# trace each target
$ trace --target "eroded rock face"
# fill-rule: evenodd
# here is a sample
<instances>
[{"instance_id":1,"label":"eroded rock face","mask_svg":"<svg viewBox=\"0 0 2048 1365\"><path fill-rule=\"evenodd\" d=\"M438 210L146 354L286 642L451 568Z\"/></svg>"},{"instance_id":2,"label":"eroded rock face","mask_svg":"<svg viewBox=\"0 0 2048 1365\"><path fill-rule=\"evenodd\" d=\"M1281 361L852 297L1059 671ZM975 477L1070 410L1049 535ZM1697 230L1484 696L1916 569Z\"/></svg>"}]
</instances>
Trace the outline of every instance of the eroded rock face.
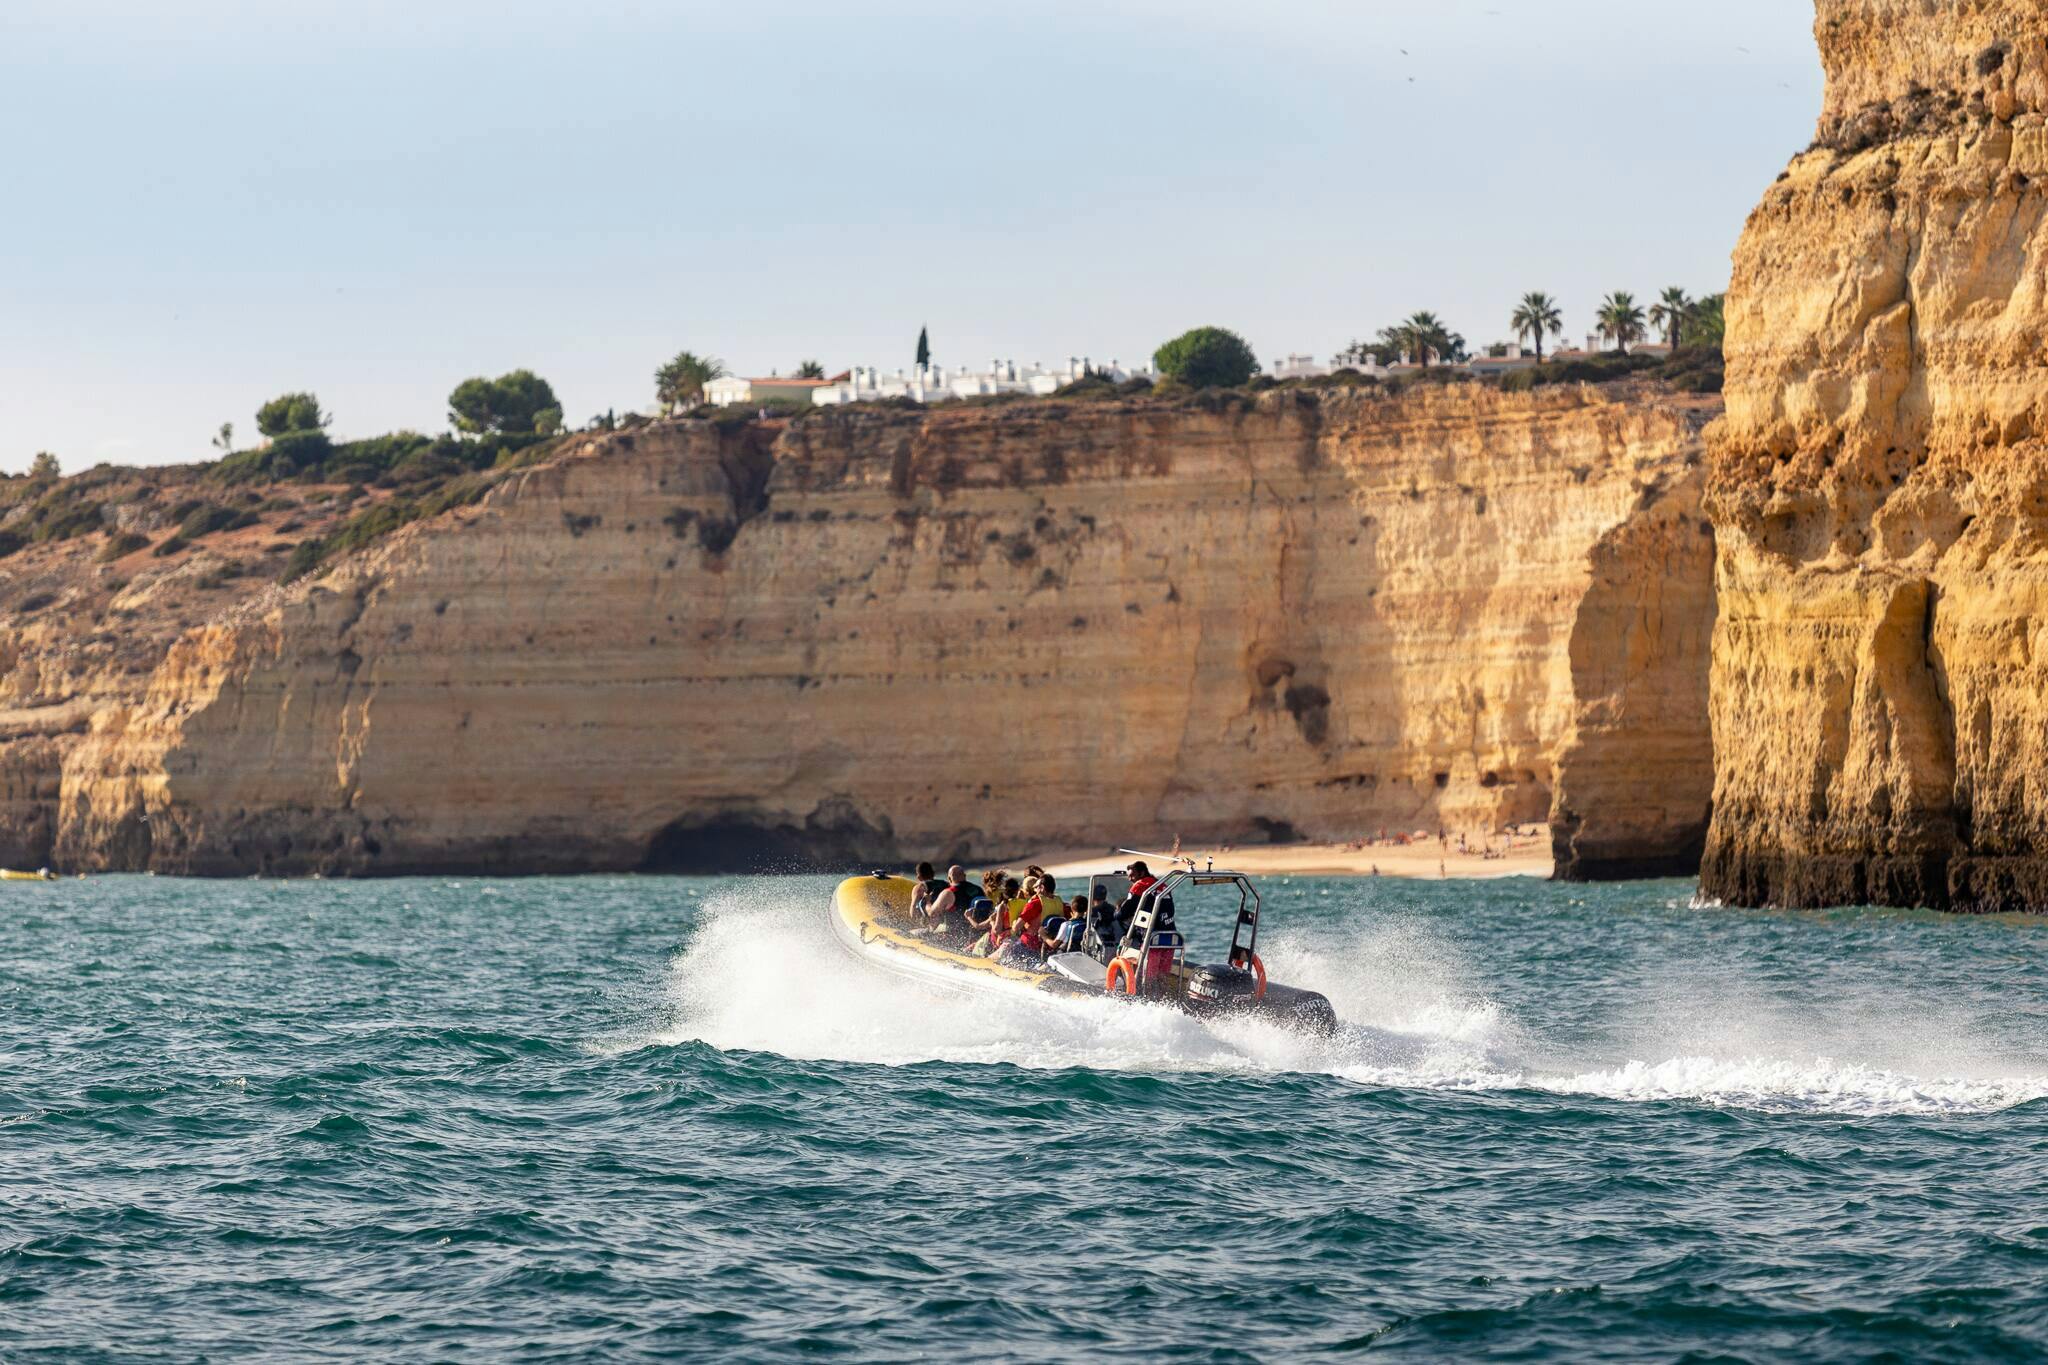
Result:
<instances>
[{"instance_id":1,"label":"eroded rock face","mask_svg":"<svg viewBox=\"0 0 2048 1365\"><path fill-rule=\"evenodd\" d=\"M1486 829L1566 812L1565 871L1683 870L1704 822L1710 769L1704 713L1712 542L1698 507L1701 403L1644 392L1551 389L1521 396L1458 385L1402 397L1282 391L1195 408L1143 402L818 414L781 432L678 422L609 437L510 479L476 507L402 531L368 554L184 636L133 701L103 708L67 754L52 829L62 864L206 873L732 867L983 853L1123 839L1350 838L1390 830Z\"/></svg>"},{"instance_id":2,"label":"eroded rock face","mask_svg":"<svg viewBox=\"0 0 2048 1365\"><path fill-rule=\"evenodd\" d=\"M1729 304L1727 415L1714 431L1707 503L1718 532L1720 613L1711 683L1717 776L1703 890L1733 902L1811 905L1868 902L1989 909L2048 907L2048 796L2037 779L2048 743L2048 678L2039 659L2048 577L2048 383L2042 378L2048 322L2048 11L2037 3L1821 0L1817 33L1830 84L1819 137L1753 213L1737 253Z\"/></svg>"}]
</instances>

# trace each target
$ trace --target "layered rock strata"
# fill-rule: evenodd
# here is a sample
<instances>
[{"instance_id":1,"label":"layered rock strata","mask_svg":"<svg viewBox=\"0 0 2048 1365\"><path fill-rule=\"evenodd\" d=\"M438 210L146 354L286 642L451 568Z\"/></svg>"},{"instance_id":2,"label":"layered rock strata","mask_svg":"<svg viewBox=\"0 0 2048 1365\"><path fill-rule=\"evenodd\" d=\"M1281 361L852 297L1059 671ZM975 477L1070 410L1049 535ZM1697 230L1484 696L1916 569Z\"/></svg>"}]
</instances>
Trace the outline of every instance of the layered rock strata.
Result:
<instances>
[{"instance_id":1,"label":"layered rock strata","mask_svg":"<svg viewBox=\"0 0 2048 1365\"><path fill-rule=\"evenodd\" d=\"M1753 212L1737 253L1728 316L1727 416L1714 430L1707 502L1718 533L1719 616L1711 677L1717 779L1702 887L1729 902L1802 906L1865 902L1994 910L2048 908L2048 663L2048 210L2048 10L2036 1L1821 0L1816 28L1829 86L1818 138Z\"/></svg>"},{"instance_id":2,"label":"layered rock strata","mask_svg":"<svg viewBox=\"0 0 2048 1365\"><path fill-rule=\"evenodd\" d=\"M1463 384L1395 396L1289 390L1183 406L1153 401L818 413L786 428L678 422L605 437L505 480L478 505L409 528L315 580L258 596L177 640L138 694L98 707L56 758L22 739L1 814L17 842L45 838L60 865L213 874L733 867L1144 841L1362 837L1384 830L1485 830L1554 816L1566 873L1690 870L1707 815L1706 647L1713 617L1712 540L1700 513L1699 431L1711 408L1651 390L1550 389L1517 396Z\"/></svg>"}]
</instances>

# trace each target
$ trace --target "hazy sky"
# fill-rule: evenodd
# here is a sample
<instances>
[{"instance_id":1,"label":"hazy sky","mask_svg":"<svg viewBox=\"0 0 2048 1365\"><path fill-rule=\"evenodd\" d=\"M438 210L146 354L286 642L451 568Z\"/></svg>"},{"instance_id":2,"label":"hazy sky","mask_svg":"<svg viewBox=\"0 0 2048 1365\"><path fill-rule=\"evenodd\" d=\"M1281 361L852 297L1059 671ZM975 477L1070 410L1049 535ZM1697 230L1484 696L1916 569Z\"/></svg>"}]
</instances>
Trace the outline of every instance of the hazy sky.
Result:
<instances>
[{"instance_id":1,"label":"hazy sky","mask_svg":"<svg viewBox=\"0 0 2048 1365\"><path fill-rule=\"evenodd\" d=\"M1267 360L1293 349L1323 355L1417 308L1435 308L1476 344L1505 337L1514 299L1534 287L1558 295L1577 334L1607 289L1718 291L1745 214L1811 132L1820 94L1809 6L1797 0L1081 0L728 4L639 0L3 0L0 35L0 469L54 449L66 466L205 458L209 434L285 388L315 388L344 436L445 427L445 393L464 376L530 365L554 382L573 423L604 409L650 408L654 366L687 345L755 374L799 363L907 365L922 322L942 364L1144 356L1168 335L1205 322L1238 328Z\"/></svg>"}]
</instances>

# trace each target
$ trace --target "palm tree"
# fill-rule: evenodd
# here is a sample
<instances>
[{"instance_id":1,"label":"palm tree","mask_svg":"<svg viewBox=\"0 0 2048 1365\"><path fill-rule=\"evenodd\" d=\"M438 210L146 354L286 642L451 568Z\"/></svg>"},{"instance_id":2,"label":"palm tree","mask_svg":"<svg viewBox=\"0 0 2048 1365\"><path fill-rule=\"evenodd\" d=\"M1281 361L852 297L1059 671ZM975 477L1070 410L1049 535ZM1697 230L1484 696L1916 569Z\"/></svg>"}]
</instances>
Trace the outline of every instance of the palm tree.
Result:
<instances>
[{"instance_id":1,"label":"palm tree","mask_svg":"<svg viewBox=\"0 0 2048 1365\"><path fill-rule=\"evenodd\" d=\"M1459 359L1464 347L1463 338L1449 330L1437 315L1429 311L1420 311L1398 324L1380 331L1379 340L1386 347L1403 352L1422 368L1428 368L1433 353L1440 359Z\"/></svg>"},{"instance_id":2,"label":"palm tree","mask_svg":"<svg viewBox=\"0 0 2048 1365\"><path fill-rule=\"evenodd\" d=\"M1666 344L1674 351L1679 347L1682 330L1691 317L1695 304L1683 289L1675 286L1663 290L1659 303L1652 307L1648 316L1651 324L1663 330Z\"/></svg>"},{"instance_id":3,"label":"palm tree","mask_svg":"<svg viewBox=\"0 0 2048 1365\"><path fill-rule=\"evenodd\" d=\"M1546 331L1554 336L1562 336L1562 315L1550 296L1541 292L1531 292L1524 296L1510 320L1518 340L1525 335L1532 337L1537 364L1543 362L1543 336Z\"/></svg>"},{"instance_id":4,"label":"palm tree","mask_svg":"<svg viewBox=\"0 0 2048 1365\"><path fill-rule=\"evenodd\" d=\"M1646 333L1644 311L1636 304L1631 293L1624 291L1612 292L1602 303L1596 316L1602 336L1615 340L1619 354L1626 355L1629 344L1641 340Z\"/></svg>"},{"instance_id":5,"label":"palm tree","mask_svg":"<svg viewBox=\"0 0 2048 1365\"><path fill-rule=\"evenodd\" d=\"M655 376L657 399L664 407L665 413L672 415L676 408L701 399L706 384L726 374L724 364L714 357L697 355L685 349L658 369Z\"/></svg>"},{"instance_id":6,"label":"palm tree","mask_svg":"<svg viewBox=\"0 0 2048 1365\"><path fill-rule=\"evenodd\" d=\"M1724 294L1716 293L1696 301L1688 313L1681 334L1687 345L1712 347L1718 350L1722 347L1725 335Z\"/></svg>"},{"instance_id":7,"label":"palm tree","mask_svg":"<svg viewBox=\"0 0 2048 1365\"><path fill-rule=\"evenodd\" d=\"M816 360L806 360L801 362L795 373L795 378L823 380L826 376L822 363Z\"/></svg>"}]
</instances>

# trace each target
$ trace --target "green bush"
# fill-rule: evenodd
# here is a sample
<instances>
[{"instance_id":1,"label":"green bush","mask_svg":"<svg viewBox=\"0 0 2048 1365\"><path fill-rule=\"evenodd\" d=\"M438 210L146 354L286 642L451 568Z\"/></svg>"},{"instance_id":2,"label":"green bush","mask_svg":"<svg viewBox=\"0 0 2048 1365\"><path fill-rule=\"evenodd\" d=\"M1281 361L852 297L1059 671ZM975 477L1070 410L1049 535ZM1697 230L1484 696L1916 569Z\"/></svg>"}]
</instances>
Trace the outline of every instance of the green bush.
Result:
<instances>
[{"instance_id":1,"label":"green bush","mask_svg":"<svg viewBox=\"0 0 2048 1365\"><path fill-rule=\"evenodd\" d=\"M264 436L278 438L290 433L314 432L326 426L330 418L321 410L316 396L308 391L283 394L267 402L257 412L257 427Z\"/></svg>"},{"instance_id":2,"label":"green bush","mask_svg":"<svg viewBox=\"0 0 2048 1365\"><path fill-rule=\"evenodd\" d=\"M450 417L458 430L470 434L544 434L560 425L561 408L550 385L530 370L522 369L501 376L494 380L478 377L465 380L449 394Z\"/></svg>"},{"instance_id":3,"label":"green bush","mask_svg":"<svg viewBox=\"0 0 2048 1365\"><path fill-rule=\"evenodd\" d=\"M1387 385L1389 392L1398 394L1419 387L1438 387L1473 381L1473 376L1453 366L1438 365L1412 371L1390 379Z\"/></svg>"},{"instance_id":4,"label":"green bush","mask_svg":"<svg viewBox=\"0 0 2048 1365\"><path fill-rule=\"evenodd\" d=\"M385 536L414 521L429 518L479 500L497 481L496 475L478 473L453 479L420 498L395 497L367 508L324 539L304 541L295 548L279 581L286 584L304 576L329 558L366 548Z\"/></svg>"},{"instance_id":5,"label":"green bush","mask_svg":"<svg viewBox=\"0 0 2048 1365\"><path fill-rule=\"evenodd\" d=\"M323 430L290 430L276 437L267 447L234 453L215 463L210 471L213 478L230 485L251 482L279 482L323 468L336 448Z\"/></svg>"},{"instance_id":6,"label":"green bush","mask_svg":"<svg viewBox=\"0 0 2048 1365\"><path fill-rule=\"evenodd\" d=\"M1657 369L1664 363L1655 357L1636 353L1626 354L1611 353L1561 362L1553 361L1503 376L1501 383L1504 391L1523 392L1550 385L1572 383L1605 384Z\"/></svg>"},{"instance_id":7,"label":"green bush","mask_svg":"<svg viewBox=\"0 0 2048 1365\"><path fill-rule=\"evenodd\" d=\"M0 530L0 558L6 558L18 552L26 546L28 542L22 535L12 530Z\"/></svg>"},{"instance_id":8,"label":"green bush","mask_svg":"<svg viewBox=\"0 0 2048 1365\"><path fill-rule=\"evenodd\" d=\"M176 535L187 541L194 541L216 532L237 529L254 524L258 519L252 512L213 505L202 505L193 509L181 519Z\"/></svg>"},{"instance_id":9,"label":"green bush","mask_svg":"<svg viewBox=\"0 0 2048 1365\"><path fill-rule=\"evenodd\" d=\"M132 531L119 533L109 538L97 557L100 562L105 563L117 560L148 546L151 542L147 536Z\"/></svg>"},{"instance_id":10,"label":"green bush","mask_svg":"<svg viewBox=\"0 0 2048 1365\"><path fill-rule=\"evenodd\" d=\"M251 449L231 454L214 463L209 472L211 478L230 485L243 483L273 480L270 462L270 452L266 449Z\"/></svg>"},{"instance_id":11,"label":"green bush","mask_svg":"<svg viewBox=\"0 0 2048 1365\"><path fill-rule=\"evenodd\" d=\"M37 542L68 540L99 531L104 525L99 506L95 503L71 508L56 516L37 525L31 538Z\"/></svg>"},{"instance_id":12,"label":"green bush","mask_svg":"<svg viewBox=\"0 0 2048 1365\"><path fill-rule=\"evenodd\" d=\"M1195 388L1235 387L1245 384L1259 369L1257 359L1250 346L1237 333L1218 327L1201 327L1189 331L1161 346L1154 354L1155 368L1163 375Z\"/></svg>"},{"instance_id":13,"label":"green bush","mask_svg":"<svg viewBox=\"0 0 2048 1365\"><path fill-rule=\"evenodd\" d=\"M1724 383L1724 356L1718 345L1683 346L1666 360L1659 371L1659 377L1679 391L1702 394L1722 392Z\"/></svg>"},{"instance_id":14,"label":"green bush","mask_svg":"<svg viewBox=\"0 0 2048 1365\"><path fill-rule=\"evenodd\" d=\"M282 583L288 584L309 573L320 564L324 556L321 540L309 539L297 544L287 562L280 579Z\"/></svg>"},{"instance_id":15,"label":"green bush","mask_svg":"<svg viewBox=\"0 0 2048 1365\"><path fill-rule=\"evenodd\" d=\"M471 467L427 447L409 454L401 461L391 467L389 472L395 483L402 485L429 483L437 484L463 474Z\"/></svg>"},{"instance_id":16,"label":"green bush","mask_svg":"<svg viewBox=\"0 0 2048 1365\"><path fill-rule=\"evenodd\" d=\"M1118 386L1104 375L1088 373L1059 387L1052 396L1056 400L1073 401L1083 401L1116 398L1119 394Z\"/></svg>"},{"instance_id":17,"label":"green bush","mask_svg":"<svg viewBox=\"0 0 2048 1365\"><path fill-rule=\"evenodd\" d=\"M347 464L364 466L379 471L395 468L422 451L433 448L438 442L424 434L411 431L400 431L385 435L336 445L327 462L331 467Z\"/></svg>"},{"instance_id":18,"label":"green bush","mask_svg":"<svg viewBox=\"0 0 2048 1365\"><path fill-rule=\"evenodd\" d=\"M181 553L189 547L189 543L178 535L174 534L158 544L152 552L154 557L170 557Z\"/></svg>"}]
</instances>

